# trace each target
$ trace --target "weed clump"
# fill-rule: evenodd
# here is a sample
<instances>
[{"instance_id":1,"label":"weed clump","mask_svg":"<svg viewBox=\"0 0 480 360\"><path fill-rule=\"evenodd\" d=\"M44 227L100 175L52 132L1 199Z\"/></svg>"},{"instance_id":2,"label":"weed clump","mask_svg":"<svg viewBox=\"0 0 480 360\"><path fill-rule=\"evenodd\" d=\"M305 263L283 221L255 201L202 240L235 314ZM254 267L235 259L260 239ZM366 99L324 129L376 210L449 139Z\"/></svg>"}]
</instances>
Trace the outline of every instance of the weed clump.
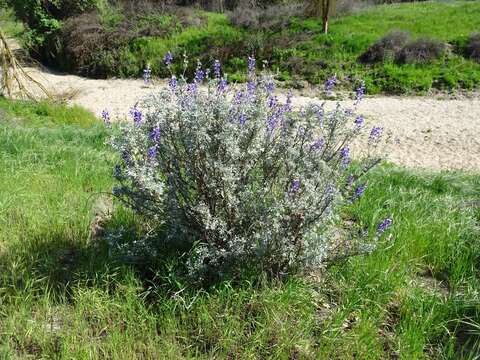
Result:
<instances>
[{"instance_id":1,"label":"weed clump","mask_svg":"<svg viewBox=\"0 0 480 360\"><path fill-rule=\"evenodd\" d=\"M403 47L406 45L410 37L408 33L401 31L394 31L389 33L369 47L364 53L359 56L359 62L366 64L371 64L384 62L388 60L394 60Z\"/></svg>"},{"instance_id":2,"label":"weed clump","mask_svg":"<svg viewBox=\"0 0 480 360\"><path fill-rule=\"evenodd\" d=\"M444 53L446 48L445 44L439 41L430 39L419 39L409 43L400 50L396 58L396 61L401 64L426 64L430 63L435 60L439 59Z\"/></svg>"}]
</instances>

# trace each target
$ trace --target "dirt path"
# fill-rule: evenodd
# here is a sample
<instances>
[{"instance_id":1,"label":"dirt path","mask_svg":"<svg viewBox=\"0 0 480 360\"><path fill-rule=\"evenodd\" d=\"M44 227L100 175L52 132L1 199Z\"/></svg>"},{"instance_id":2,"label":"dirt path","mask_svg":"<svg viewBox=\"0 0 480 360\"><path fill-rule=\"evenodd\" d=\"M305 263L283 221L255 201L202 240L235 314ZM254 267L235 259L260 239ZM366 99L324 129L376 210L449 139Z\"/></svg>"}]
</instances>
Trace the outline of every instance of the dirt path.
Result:
<instances>
[{"instance_id":1,"label":"dirt path","mask_svg":"<svg viewBox=\"0 0 480 360\"><path fill-rule=\"evenodd\" d=\"M409 167L418 167L436 170L454 170L480 171L480 98L477 96L469 99L449 100L441 100L430 97L375 97L365 99L359 107L359 113L365 116L368 124L381 126L391 132L394 141L387 146L388 159L395 163ZM142 80L121 79L103 80L86 79L77 76L54 74L32 70L48 87L60 92L74 90L79 93L69 102L83 106L97 114L106 109L116 117L125 118L128 114L130 108L141 98L155 89L144 86ZM294 97L294 105L302 105L313 99L299 95ZM328 103L333 106L334 102ZM351 101L345 103L350 105Z\"/></svg>"}]
</instances>

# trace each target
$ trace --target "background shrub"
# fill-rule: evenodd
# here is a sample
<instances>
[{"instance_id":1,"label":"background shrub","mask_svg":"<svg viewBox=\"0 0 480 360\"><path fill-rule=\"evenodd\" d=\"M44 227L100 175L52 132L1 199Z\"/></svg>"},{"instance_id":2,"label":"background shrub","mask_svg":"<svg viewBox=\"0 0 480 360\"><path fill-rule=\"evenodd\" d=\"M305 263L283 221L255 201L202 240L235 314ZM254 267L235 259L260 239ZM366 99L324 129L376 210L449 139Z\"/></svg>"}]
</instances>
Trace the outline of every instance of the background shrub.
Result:
<instances>
[{"instance_id":1,"label":"background shrub","mask_svg":"<svg viewBox=\"0 0 480 360\"><path fill-rule=\"evenodd\" d=\"M165 226L168 242L192 248L187 268L198 281L215 278L226 272L237 274L246 269L253 271L266 271L275 275L317 265L337 254L354 248L354 242L343 238L341 244L329 233L335 213L334 209L345 201L361 196L363 191L359 180L379 159L367 158L352 166L349 143L361 133L363 119L354 117L351 110L339 108L328 112L319 104L311 104L300 111L292 110L290 96L283 104L274 96L272 78L268 76L256 77L252 71L247 75L248 83L240 88L226 88L226 78L217 78L209 82L208 91L198 90L205 73L199 69L192 84L172 78L169 88L144 101L145 112L133 109L133 124L126 126L113 143L124 161L114 171L121 185L113 192L140 213ZM374 128L368 141L373 147L377 142L381 129ZM249 59L249 67L253 68L253 59ZM218 64L213 70L218 74Z\"/></svg>"},{"instance_id":2,"label":"background shrub","mask_svg":"<svg viewBox=\"0 0 480 360\"><path fill-rule=\"evenodd\" d=\"M301 2L289 2L280 4L270 5L263 7L253 7L247 2L241 2L233 11L229 13L229 18L232 24L236 26L250 29L271 31L276 32L281 30L290 24L291 18L304 15L305 8L305 4Z\"/></svg>"},{"instance_id":3,"label":"background shrub","mask_svg":"<svg viewBox=\"0 0 480 360\"><path fill-rule=\"evenodd\" d=\"M469 38L465 47L465 55L470 58L480 63L480 33L472 33L469 37Z\"/></svg>"},{"instance_id":4,"label":"background shrub","mask_svg":"<svg viewBox=\"0 0 480 360\"><path fill-rule=\"evenodd\" d=\"M438 59L443 55L446 47L445 44L439 41L430 39L419 39L409 43L401 49L396 58L397 62L404 64L426 64Z\"/></svg>"},{"instance_id":5,"label":"background shrub","mask_svg":"<svg viewBox=\"0 0 480 360\"><path fill-rule=\"evenodd\" d=\"M362 63L370 64L382 62L395 59L398 53L405 45L409 39L409 34L405 32L401 31L394 31L389 33L369 47L359 58L359 61Z\"/></svg>"}]
</instances>

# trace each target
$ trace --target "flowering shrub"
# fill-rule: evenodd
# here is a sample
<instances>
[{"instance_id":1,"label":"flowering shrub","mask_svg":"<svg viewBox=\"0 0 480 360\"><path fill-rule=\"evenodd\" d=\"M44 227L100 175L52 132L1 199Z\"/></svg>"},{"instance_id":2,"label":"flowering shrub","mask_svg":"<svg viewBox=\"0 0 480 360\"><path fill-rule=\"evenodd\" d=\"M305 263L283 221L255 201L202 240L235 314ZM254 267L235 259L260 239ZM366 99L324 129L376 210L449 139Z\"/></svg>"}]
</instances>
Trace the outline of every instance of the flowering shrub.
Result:
<instances>
[{"instance_id":1,"label":"flowering shrub","mask_svg":"<svg viewBox=\"0 0 480 360\"><path fill-rule=\"evenodd\" d=\"M221 74L220 63L215 60L212 72L198 69L192 82L172 76L166 88L151 96L132 110L133 123L124 125L121 132L112 142L121 155L122 163L116 166L115 175L121 184L114 189L115 194L139 212L161 223L166 229L168 242L188 243L192 250L188 262L189 269L196 277L249 266L276 274L318 264L328 259L338 246L327 231L335 213L334 208L344 202L355 201L367 187L359 179L378 162L379 158L367 157L351 162L351 143L364 129L364 118L354 115L354 109L343 109L339 106L328 112L323 104L313 103L299 110L293 109L291 92L283 102L275 95L273 78L267 74L256 75L254 58L248 58L248 82L241 86L230 86ZM367 133L369 146L375 147L383 129L376 127ZM356 104L360 101L364 91L363 83L356 93ZM329 92L335 82L332 78L326 85ZM167 66L173 61L168 53L165 59Z\"/></svg>"}]
</instances>

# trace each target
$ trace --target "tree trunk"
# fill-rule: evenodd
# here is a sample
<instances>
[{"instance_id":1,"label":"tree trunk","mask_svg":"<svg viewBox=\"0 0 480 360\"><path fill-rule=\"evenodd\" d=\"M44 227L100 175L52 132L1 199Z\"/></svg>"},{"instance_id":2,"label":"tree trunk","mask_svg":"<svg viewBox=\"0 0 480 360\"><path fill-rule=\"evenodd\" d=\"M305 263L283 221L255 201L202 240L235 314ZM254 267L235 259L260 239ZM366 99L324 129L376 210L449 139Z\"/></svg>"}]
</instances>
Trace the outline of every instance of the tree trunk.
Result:
<instances>
[{"instance_id":1,"label":"tree trunk","mask_svg":"<svg viewBox=\"0 0 480 360\"><path fill-rule=\"evenodd\" d=\"M323 0L322 19L323 17L323 30L324 34L327 34L328 32L328 22L330 14L331 8L331 0Z\"/></svg>"}]
</instances>

